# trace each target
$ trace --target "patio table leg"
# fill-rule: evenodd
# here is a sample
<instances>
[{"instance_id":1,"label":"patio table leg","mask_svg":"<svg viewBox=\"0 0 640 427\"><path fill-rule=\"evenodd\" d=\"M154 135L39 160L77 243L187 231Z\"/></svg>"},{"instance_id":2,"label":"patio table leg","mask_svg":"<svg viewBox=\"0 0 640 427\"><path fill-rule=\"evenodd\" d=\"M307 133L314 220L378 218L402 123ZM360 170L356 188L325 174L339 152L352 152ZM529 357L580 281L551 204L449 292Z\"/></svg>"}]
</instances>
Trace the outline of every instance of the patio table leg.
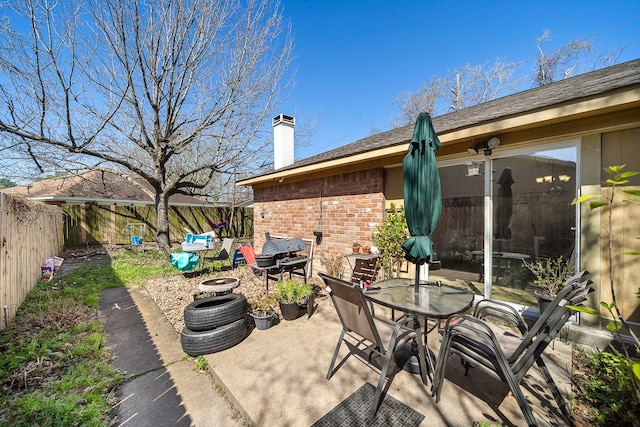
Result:
<instances>
[{"instance_id":1,"label":"patio table leg","mask_svg":"<svg viewBox=\"0 0 640 427\"><path fill-rule=\"evenodd\" d=\"M405 343L402 347L396 350L396 355L395 359L397 364L401 366L403 369L413 373L420 373L424 384L427 385L427 376L432 382L432 374L435 369L435 364L432 358L427 344L426 329L426 324L423 330L417 317L414 317L413 325L416 332L416 338L409 343ZM414 369L415 362L413 358L417 359L418 372ZM424 343L421 337L424 336Z\"/></svg>"}]
</instances>

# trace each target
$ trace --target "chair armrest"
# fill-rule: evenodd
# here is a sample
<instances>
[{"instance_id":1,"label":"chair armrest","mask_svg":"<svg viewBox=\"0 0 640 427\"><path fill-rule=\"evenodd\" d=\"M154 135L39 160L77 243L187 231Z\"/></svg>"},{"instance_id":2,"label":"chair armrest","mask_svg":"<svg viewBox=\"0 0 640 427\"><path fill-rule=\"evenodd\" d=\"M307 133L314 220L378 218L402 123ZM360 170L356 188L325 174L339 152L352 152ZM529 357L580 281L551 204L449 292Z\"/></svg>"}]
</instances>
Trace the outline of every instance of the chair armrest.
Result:
<instances>
[{"instance_id":1,"label":"chair armrest","mask_svg":"<svg viewBox=\"0 0 640 427\"><path fill-rule=\"evenodd\" d=\"M387 318L382 317L373 315L373 313L372 312L372 317L388 325L393 325L394 330L394 334L398 334L400 330L400 329L405 328L407 324L413 320L412 318L408 317L404 317L397 321L387 319ZM413 331L412 327L410 329Z\"/></svg>"},{"instance_id":2,"label":"chair armrest","mask_svg":"<svg viewBox=\"0 0 640 427\"><path fill-rule=\"evenodd\" d=\"M465 346L474 348L484 354L489 355L493 354L494 356L503 360L507 360L505 355L501 347L500 342L490 325L485 321L471 316L459 314L455 314L448 318L444 327L440 331L443 335L443 341L451 341L452 338L458 338L456 341Z\"/></svg>"},{"instance_id":3,"label":"chair armrest","mask_svg":"<svg viewBox=\"0 0 640 427\"><path fill-rule=\"evenodd\" d=\"M522 335L527 334L528 328L526 323L519 312L512 306L504 302L491 299L481 299L476 305L472 316L479 319L484 319L491 318L511 324L513 326L517 327Z\"/></svg>"},{"instance_id":4,"label":"chair armrest","mask_svg":"<svg viewBox=\"0 0 640 427\"><path fill-rule=\"evenodd\" d=\"M413 319L407 316L406 317L402 317L397 321L395 321L396 325L396 327L401 328L399 327L406 326L410 321L414 320Z\"/></svg>"}]
</instances>

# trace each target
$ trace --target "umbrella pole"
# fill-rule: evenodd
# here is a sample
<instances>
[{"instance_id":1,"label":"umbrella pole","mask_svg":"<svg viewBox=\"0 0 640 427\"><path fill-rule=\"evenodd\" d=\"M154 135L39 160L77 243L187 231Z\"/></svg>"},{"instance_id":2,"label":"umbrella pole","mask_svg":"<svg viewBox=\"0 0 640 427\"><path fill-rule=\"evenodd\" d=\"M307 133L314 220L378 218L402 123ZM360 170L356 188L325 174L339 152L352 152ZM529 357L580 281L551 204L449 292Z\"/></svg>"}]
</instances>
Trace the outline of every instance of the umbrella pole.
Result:
<instances>
[{"instance_id":1,"label":"umbrella pole","mask_svg":"<svg viewBox=\"0 0 640 427\"><path fill-rule=\"evenodd\" d=\"M414 292L417 293L419 292L420 274L421 265L420 263L416 263L415 266L415 279Z\"/></svg>"}]
</instances>

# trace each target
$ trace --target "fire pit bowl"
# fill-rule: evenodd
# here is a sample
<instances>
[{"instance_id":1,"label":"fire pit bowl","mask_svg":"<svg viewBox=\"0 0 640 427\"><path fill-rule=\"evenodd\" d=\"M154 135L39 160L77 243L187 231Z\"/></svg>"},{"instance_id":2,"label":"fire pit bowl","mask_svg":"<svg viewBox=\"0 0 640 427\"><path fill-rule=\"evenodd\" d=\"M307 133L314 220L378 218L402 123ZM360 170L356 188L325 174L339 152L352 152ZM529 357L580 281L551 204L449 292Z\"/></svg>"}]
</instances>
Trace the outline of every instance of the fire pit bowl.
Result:
<instances>
[{"instance_id":1,"label":"fire pit bowl","mask_svg":"<svg viewBox=\"0 0 640 427\"><path fill-rule=\"evenodd\" d=\"M222 277L218 278L214 278L205 280L201 282L198 286L199 292L210 293L225 293L229 292L240 285L240 279L232 277Z\"/></svg>"}]
</instances>

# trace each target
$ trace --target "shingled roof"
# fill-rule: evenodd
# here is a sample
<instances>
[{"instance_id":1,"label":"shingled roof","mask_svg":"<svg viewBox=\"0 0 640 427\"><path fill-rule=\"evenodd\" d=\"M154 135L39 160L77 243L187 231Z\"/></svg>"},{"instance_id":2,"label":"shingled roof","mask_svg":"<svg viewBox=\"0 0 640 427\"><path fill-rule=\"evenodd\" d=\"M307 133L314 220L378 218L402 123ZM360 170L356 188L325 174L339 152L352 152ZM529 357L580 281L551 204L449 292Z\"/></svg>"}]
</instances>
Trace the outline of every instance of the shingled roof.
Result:
<instances>
[{"instance_id":1,"label":"shingled roof","mask_svg":"<svg viewBox=\"0 0 640 427\"><path fill-rule=\"evenodd\" d=\"M520 92L444 115L433 117L432 121L435 131L440 135L498 120L521 115L568 102L572 102L640 83L640 59L632 61L580 75L540 87ZM370 136L340 147L296 162L286 167L256 175L250 179L316 164L348 157L380 149L408 143L412 135L414 125L412 124Z\"/></svg>"},{"instance_id":2,"label":"shingled roof","mask_svg":"<svg viewBox=\"0 0 640 427\"><path fill-rule=\"evenodd\" d=\"M48 179L34 182L28 186L19 186L8 188L1 191L11 195L26 197L34 200L49 201L55 201L64 203L81 202L112 203L128 203L142 205L155 205L154 200L150 197L136 185L125 178L113 172L101 171L90 171L82 174ZM203 200L192 196L177 194L170 197L169 204L173 206L200 206L209 204Z\"/></svg>"}]
</instances>

